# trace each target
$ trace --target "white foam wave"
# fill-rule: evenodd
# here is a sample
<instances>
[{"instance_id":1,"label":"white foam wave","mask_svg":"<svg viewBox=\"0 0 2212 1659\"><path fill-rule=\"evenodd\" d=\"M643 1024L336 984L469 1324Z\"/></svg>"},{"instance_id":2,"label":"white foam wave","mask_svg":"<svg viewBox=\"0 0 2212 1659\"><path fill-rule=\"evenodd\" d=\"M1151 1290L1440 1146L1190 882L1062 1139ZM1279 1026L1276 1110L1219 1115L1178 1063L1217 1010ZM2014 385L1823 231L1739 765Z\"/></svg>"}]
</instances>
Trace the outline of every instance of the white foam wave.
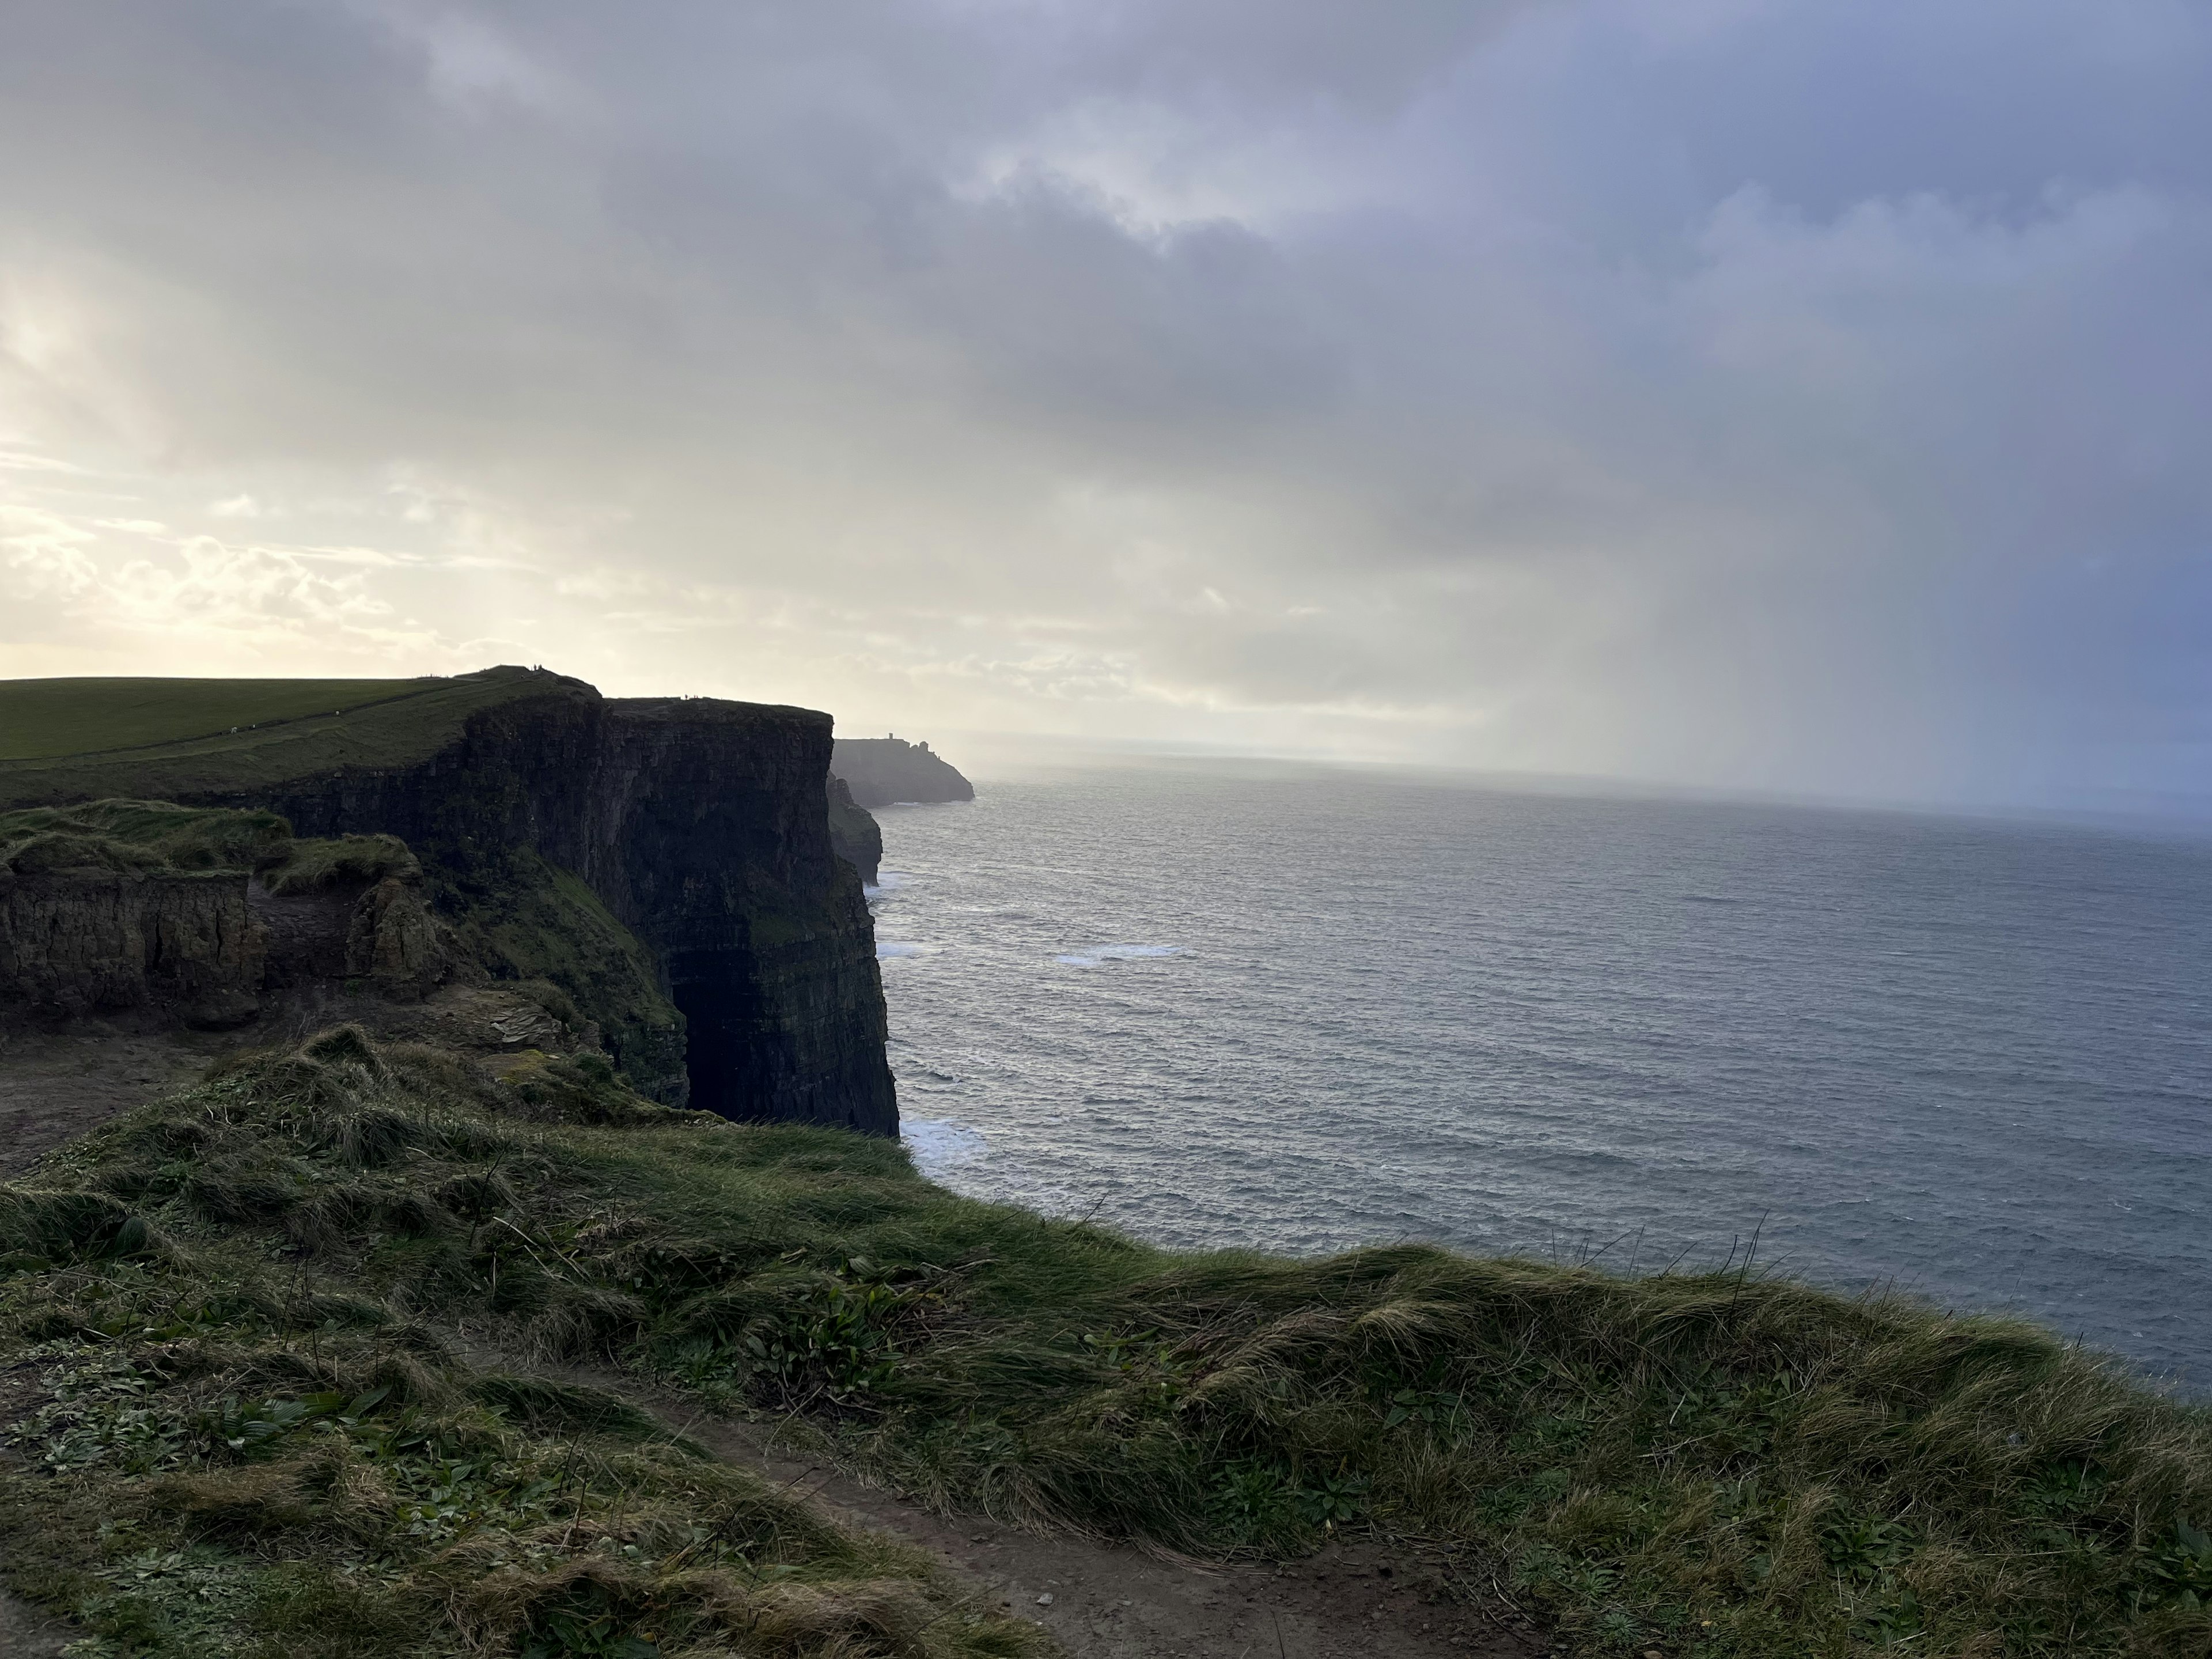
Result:
<instances>
[{"instance_id":1,"label":"white foam wave","mask_svg":"<svg viewBox=\"0 0 2212 1659\"><path fill-rule=\"evenodd\" d=\"M1177 945L1116 944L1087 947L1077 952L1056 956L1054 960L1063 964L1083 967L1094 967L1107 962L1168 957L1188 954L1186 948Z\"/></svg>"},{"instance_id":2,"label":"white foam wave","mask_svg":"<svg viewBox=\"0 0 2212 1659\"><path fill-rule=\"evenodd\" d=\"M879 870L874 884L864 884L864 891L866 898L872 899L904 889L911 884L911 877L906 872L890 870Z\"/></svg>"},{"instance_id":3,"label":"white foam wave","mask_svg":"<svg viewBox=\"0 0 2212 1659\"><path fill-rule=\"evenodd\" d=\"M908 1121L902 1124L901 1137L921 1172L931 1176L968 1161L981 1154L988 1146L987 1138L979 1131L955 1120Z\"/></svg>"},{"instance_id":4,"label":"white foam wave","mask_svg":"<svg viewBox=\"0 0 2212 1659\"><path fill-rule=\"evenodd\" d=\"M919 942L878 939L876 949L878 962L915 958L936 954L939 947Z\"/></svg>"}]
</instances>

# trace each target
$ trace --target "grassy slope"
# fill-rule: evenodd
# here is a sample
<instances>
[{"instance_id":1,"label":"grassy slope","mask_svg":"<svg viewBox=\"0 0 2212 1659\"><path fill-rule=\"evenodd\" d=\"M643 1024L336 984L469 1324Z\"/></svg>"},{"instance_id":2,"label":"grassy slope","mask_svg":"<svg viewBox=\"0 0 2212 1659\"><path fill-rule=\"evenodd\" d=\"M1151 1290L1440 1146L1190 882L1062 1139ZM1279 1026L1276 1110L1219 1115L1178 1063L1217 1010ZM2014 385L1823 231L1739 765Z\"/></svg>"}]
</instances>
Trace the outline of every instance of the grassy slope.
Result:
<instances>
[{"instance_id":1,"label":"grassy slope","mask_svg":"<svg viewBox=\"0 0 2212 1659\"><path fill-rule=\"evenodd\" d=\"M794 1412L850 1460L951 1504L1207 1553L1295 1553L1339 1529L1371 1528L1441 1553L1474 1588L1540 1609L1579 1650L1728 1656L1868 1653L2201 1655L2212 1647L2212 1422L2033 1329L1731 1275L1642 1279L1401 1247L1315 1261L1159 1253L1100 1230L961 1200L918 1178L896 1146L816 1130L707 1124L638 1108L598 1062L543 1064L499 1086L451 1059L337 1038L259 1060L82 1142L0 1215L8 1342L92 1404L39 1403L15 1443L49 1475L9 1485L21 1584L112 1626L200 1619L192 1573L221 1588L236 1648L308 1607L366 1632L349 1651L375 1654L387 1628L514 1653L620 1651L543 1637L565 1606L665 1652L986 1653L1010 1628L948 1616L916 1634L805 1635L767 1650L734 1634L764 1592L744 1575L778 1558L732 1486L628 1464L595 1439L593 1484L545 1486L558 1437L490 1408L503 1386L424 1357L449 1321L544 1357L604 1355L723 1401ZM824 1610L860 1594L850 1559L830 1544L790 1560ZM690 1504L711 1522L716 1590L695 1583ZM380 1401L345 1404L389 1372L409 1380ZM918 1611L933 1593L910 1575L896 1593ZM283 1499L249 1524L244 1493Z\"/></svg>"},{"instance_id":2,"label":"grassy slope","mask_svg":"<svg viewBox=\"0 0 2212 1659\"><path fill-rule=\"evenodd\" d=\"M470 886L441 884L441 908L452 922L465 948L499 977L542 981L557 987L599 1025L627 1076L643 1089L665 1091L684 1075L683 1017L660 992L648 953L579 877L522 848L499 866L478 869Z\"/></svg>"},{"instance_id":3,"label":"grassy slope","mask_svg":"<svg viewBox=\"0 0 2212 1659\"><path fill-rule=\"evenodd\" d=\"M156 870L251 869L281 860L293 844L289 824L279 815L264 811L194 810L160 802L105 800L61 808L33 808L0 814L0 864L22 872L75 867Z\"/></svg>"},{"instance_id":4,"label":"grassy slope","mask_svg":"<svg viewBox=\"0 0 2212 1659\"><path fill-rule=\"evenodd\" d=\"M234 726L289 721L361 707L435 686L439 680L316 680L83 678L0 681L0 761L39 758L148 746L214 735Z\"/></svg>"},{"instance_id":5,"label":"grassy slope","mask_svg":"<svg viewBox=\"0 0 2212 1659\"><path fill-rule=\"evenodd\" d=\"M43 752L57 742L83 740L95 744L132 729L123 710L94 699L83 711L61 721L52 738L39 736L46 687L155 684L151 682L0 681L0 720L19 733L15 744L40 752L0 759L0 807L107 796L161 800L215 791L251 791L351 766L390 767L426 757L458 737L470 714L514 698L551 692L589 695L581 684L542 672L501 668L452 678L398 682L168 682L174 686L208 690L179 696L210 712L224 707L231 718L189 735L109 752ZM224 704L236 689L258 684L316 688L315 709L289 719L269 714L257 730L228 731L244 704ZM381 688L372 701L341 702L348 688Z\"/></svg>"},{"instance_id":6,"label":"grassy slope","mask_svg":"<svg viewBox=\"0 0 2212 1659\"><path fill-rule=\"evenodd\" d=\"M399 1264L411 1297L451 1313L470 1295L444 1276L538 1247L507 1218L507 1187L550 1178L559 1134L514 1115L559 1113L670 1126L687 1121L628 1097L604 1067L541 1066L524 1082L535 1106L434 1050L371 1049L346 1031L289 1058L234 1074L100 1135L28 1188L0 1188L0 1362L15 1460L0 1469L0 1538L15 1587L71 1613L94 1632L84 1659L143 1653L226 1659L415 1659L415 1656L725 1656L1012 1659L1039 1651L1035 1632L993 1610L967 1605L921 1553L830 1526L783 1490L705 1457L608 1395L466 1364L439 1327L374 1287Z\"/></svg>"}]
</instances>

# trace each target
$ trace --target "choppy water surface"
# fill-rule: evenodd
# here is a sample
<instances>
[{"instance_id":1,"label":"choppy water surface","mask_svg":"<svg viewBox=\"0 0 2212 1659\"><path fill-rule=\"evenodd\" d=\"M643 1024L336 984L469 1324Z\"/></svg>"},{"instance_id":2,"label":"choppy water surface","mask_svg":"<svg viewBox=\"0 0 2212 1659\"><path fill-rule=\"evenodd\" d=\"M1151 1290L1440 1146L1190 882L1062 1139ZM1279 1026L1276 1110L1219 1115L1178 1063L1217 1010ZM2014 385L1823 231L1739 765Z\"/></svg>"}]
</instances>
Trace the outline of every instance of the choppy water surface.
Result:
<instances>
[{"instance_id":1,"label":"choppy water surface","mask_svg":"<svg viewBox=\"0 0 2212 1659\"><path fill-rule=\"evenodd\" d=\"M884 810L887 878L876 904L902 1115L923 1166L961 1191L1097 1217L1161 1243L1313 1251L1400 1237L1620 1261L1717 1261L1764 1220L1759 1260L1841 1288L1891 1280L1952 1306L2018 1309L2205 1387L2212 1366L2212 843L1904 816L1502 793L1407 776L1159 763L983 783L973 805Z\"/></svg>"}]
</instances>

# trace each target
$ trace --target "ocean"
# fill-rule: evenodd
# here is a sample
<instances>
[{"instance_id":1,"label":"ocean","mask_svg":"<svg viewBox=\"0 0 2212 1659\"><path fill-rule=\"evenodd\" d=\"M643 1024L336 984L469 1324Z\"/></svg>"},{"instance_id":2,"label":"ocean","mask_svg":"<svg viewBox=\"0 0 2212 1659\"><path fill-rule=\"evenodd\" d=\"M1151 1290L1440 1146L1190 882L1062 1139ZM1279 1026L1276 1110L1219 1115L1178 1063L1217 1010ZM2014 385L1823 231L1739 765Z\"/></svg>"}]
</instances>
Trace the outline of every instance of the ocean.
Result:
<instances>
[{"instance_id":1,"label":"ocean","mask_svg":"<svg viewBox=\"0 0 2212 1659\"><path fill-rule=\"evenodd\" d=\"M1441 775L1254 763L1155 762L981 778L975 803L881 809L886 870L874 902L905 1136L925 1170L960 1192L1094 1219L1167 1246L1316 1252L1406 1238L1644 1272L1745 1261L1848 1291L1891 1286L1955 1309L2018 1311L2200 1391L2212 1370L2212 841L1905 814L1508 791Z\"/></svg>"}]
</instances>

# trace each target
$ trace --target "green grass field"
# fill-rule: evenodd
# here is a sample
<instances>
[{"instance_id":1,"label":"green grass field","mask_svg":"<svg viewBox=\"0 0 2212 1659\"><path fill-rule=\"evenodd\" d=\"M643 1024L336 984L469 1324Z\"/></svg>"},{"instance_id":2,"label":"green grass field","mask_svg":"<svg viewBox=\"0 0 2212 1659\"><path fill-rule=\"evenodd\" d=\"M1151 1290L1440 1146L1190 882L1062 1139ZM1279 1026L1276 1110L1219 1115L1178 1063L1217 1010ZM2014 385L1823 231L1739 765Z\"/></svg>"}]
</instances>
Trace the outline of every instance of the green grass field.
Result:
<instances>
[{"instance_id":1,"label":"green grass field","mask_svg":"<svg viewBox=\"0 0 2212 1659\"><path fill-rule=\"evenodd\" d=\"M143 747L228 732L232 728L269 724L365 707L441 684L434 678L323 680L87 678L0 681L0 761L48 758Z\"/></svg>"},{"instance_id":2,"label":"green grass field","mask_svg":"<svg viewBox=\"0 0 2212 1659\"><path fill-rule=\"evenodd\" d=\"M380 681L77 679L0 681L0 809L103 799L151 800L247 799L295 781L351 768L399 766L426 757L458 736L470 716L500 703L535 696L595 697L584 684L543 671L501 667L457 677Z\"/></svg>"},{"instance_id":3,"label":"green grass field","mask_svg":"<svg viewBox=\"0 0 2212 1659\"><path fill-rule=\"evenodd\" d=\"M770 1410L848 1464L955 1508L1206 1556L1277 1558L1367 1533L1439 1562L1472 1599L1516 1601L1577 1655L1722 1659L1907 1655L2203 1656L2212 1644L2212 1418L2033 1328L1731 1273L1644 1277L1400 1245L1320 1260L1167 1253L1091 1226L963 1200L919 1177L896 1144L801 1127L740 1127L644 1105L598 1056L537 1061L501 1082L438 1050L381 1048L348 1029L246 1061L49 1159L36 1186L0 1189L0 1367L44 1380L12 1432L21 1473L0 1474L0 1513L18 1588L73 1611L113 1643L179 1654L836 1655L944 1659L1019 1650L1013 1626L949 1608L920 1567L859 1569L848 1544L777 1536L745 1483L574 1441L523 1392L444 1358L443 1329L514 1354L611 1360L726 1407ZM803 1604L814 1623L772 1644L759 1621ZM873 1606L909 1634L857 1626Z\"/></svg>"}]
</instances>

